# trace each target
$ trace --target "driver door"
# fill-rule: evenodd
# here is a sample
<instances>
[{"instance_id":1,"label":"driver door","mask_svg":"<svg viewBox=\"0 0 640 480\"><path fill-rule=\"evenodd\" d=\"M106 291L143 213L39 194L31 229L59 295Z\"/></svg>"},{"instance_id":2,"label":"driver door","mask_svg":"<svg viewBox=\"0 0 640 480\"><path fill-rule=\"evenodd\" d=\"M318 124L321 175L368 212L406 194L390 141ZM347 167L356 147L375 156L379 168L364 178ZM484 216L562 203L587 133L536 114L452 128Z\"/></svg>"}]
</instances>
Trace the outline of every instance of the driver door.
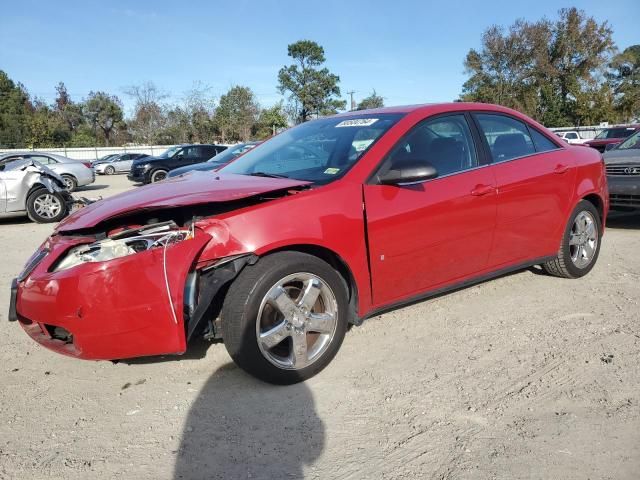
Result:
<instances>
[{"instance_id":1,"label":"driver door","mask_svg":"<svg viewBox=\"0 0 640 480\"><path fill-rule=\"evenodd\" d=\"M382 164L381 169L396 168L404 162L429 162L439 172L436 178L419 183L403 185L366 184L364 191L372 284L373 303L377 306L389 304L461 281L486 267L494 233L496 218L496 196L495 179L479 153L466 116L462 113L428 118L412 128L392 150Z\"/></svg>"}]
</instances>

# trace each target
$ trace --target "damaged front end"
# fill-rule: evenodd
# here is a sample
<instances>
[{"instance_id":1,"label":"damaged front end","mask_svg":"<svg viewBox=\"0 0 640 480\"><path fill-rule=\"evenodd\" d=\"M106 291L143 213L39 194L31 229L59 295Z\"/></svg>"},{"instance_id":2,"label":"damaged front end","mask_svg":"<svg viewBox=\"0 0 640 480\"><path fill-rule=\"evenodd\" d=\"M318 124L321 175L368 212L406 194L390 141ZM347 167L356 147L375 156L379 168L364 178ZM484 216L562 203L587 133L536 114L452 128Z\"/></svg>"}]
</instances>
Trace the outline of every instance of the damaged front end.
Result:
<instances>
[{"instance_id":1,"label":"damaged front end","mask_svg":"<svg viewBox=\"0 0 640 480\"><path fill-rule=\"evenodd\" d=\"M14 283L9 320L17 320L29 335L44 346L64 354L87 359L120 359L143 356L185 353L189 339L199 334L211 339L220 338L221 333L215 322L225 290L243 268L258 259L249 251L232 251L228 248L218 248L215 255L207 255L204 261L201 254L209 243L222 246L220 233L210 224L226 214L292 194L291 187L280 180L269 185L261 178L259 188L247 188L247 194L217 192L225 201L202 202L200 196L182 204L163 186L165 197L138 206L132 201L125 210L125 199L131 200L132 194L118 197L123 210L108 216L105 211L110 199L90 205L61 223L54 234L37 251ZM176 203L170 206L166 205L171 199Z\"/></svg>"},{"instance_id":2,"label":"damaged front end","mask_svg":"<svg viewBox=\"0 0 640 480\"><path fill-rule=\"evenodd\" d=\"M73 197L66 189L63 178L55 172L44 165L32 160L26 160L15 166L16 170L24 172L20 182L6 182L8 187L7 196L8 199L14 199L14 202L8 201L7 211L20 211L26 209L25 205L28 196L35 188L44 187L49 193L59 195L64 202L66 212L70 213L94 202L83 197L78 199ZM10 204L15 202L15 206Z\"/></svg>"},{"instance_id":3,"label":"damaged front end","mask_svg":"<svg viewBox=\"0 0 640 480\"><path fill-rule=\"evenodd\" d=\"M198 228L182 228L171 221L160 224L127 227L101 235L73 236L55 235L48 240L34 256L37 264L28 261L27 270L16 279L10 312L32 338L46 347L67 355L88 359L115 359L184 352L186 348L184 305L184 287L188 276L194 268L196 257L211 237Z\"/></svg>"}]
</instances>

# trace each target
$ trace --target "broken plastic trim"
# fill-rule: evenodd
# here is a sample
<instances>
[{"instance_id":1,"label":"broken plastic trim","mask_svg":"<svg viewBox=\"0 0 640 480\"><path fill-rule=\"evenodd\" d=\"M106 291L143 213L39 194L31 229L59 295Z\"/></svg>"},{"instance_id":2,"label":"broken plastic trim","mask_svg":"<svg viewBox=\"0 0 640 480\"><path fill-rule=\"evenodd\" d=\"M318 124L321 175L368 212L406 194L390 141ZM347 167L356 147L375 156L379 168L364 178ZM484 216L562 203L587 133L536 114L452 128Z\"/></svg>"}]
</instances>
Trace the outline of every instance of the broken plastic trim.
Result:
<instances>
[{"instance_id":1,"label":"broken plastic trim","mask_svg":"<svg viewBox=\"0 0 640 480\"><path fill-rule=\"evenodd\" d=\"M211 265L199 271L199 277L198 281L199 289L198 302L195 308L189 308L189 305L185 305L186 309L187 341L189 341L201 323L206 314L214 304L214 301L222 289L234 279L247 264L254 264L258 258L255 254L245 254L226 257ZM190 316L189 310L193 310ZM190 287L187 284L185 289Z\"/></svg>"}]
</instances>

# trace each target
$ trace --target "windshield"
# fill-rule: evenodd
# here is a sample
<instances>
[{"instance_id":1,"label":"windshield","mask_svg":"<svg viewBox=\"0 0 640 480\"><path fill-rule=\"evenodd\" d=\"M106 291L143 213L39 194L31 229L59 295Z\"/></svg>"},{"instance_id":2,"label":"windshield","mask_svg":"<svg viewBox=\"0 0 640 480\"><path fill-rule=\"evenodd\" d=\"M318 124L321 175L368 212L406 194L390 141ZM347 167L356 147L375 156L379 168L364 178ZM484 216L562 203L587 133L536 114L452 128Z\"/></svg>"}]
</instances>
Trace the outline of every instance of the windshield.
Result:
<instances>
[{"instance_id":1,"label":"windshield","mask_svg":"<svg viewBox=\"0 0 640 480\"><path fill-rule=\"evenodd\" d=\"M640 129L637 132L629 137L616 147L617 150L640 149Z\"/></svg>"},{"instance_id":2,"label":"windshield","mask_svg":"<svg viewBox=\"0 0 640 480\"><path fill-rule=\"evenodd\" d=\"M630 135L634 130L630 128L613 128L604 130L598 134L595 138L598 139L625 138Z\"/></svg>"},{"instance_id":3,"label":"windshield","mask_svg":"<svg viewBox=\"0 0 640 480\"><path fill-rule=\"evenodd\" d=\"M237 174L282 177L308 181L321 184L328 183L344 175L374 142L403 116L402 114L369 114L360 116L332 117L308 122L283 132L245 154L237 160L222 168L219 172Z\"/></svg>"},{"instance_id":4,"label":"windshield","mask_svg":"<svg viewBox=\"0 0 640 480\"><path fill-rule=\"evenodd\" d=\"M243 153L256 146L253 144L240 144L228 148L222 152L216 155L207 161L208 163L224 164L229 162Z\"/></svg>"},{"instance_id":5,"label":"windshield","mask_svg":"<svg viewBox=\"0 0 640 480\"><path fill-rule=\"evenodd\" d=\"M178 152L183 148L181 147L176 146L178 147L172 147L168 149L157 157L161 158L165 158L166 159L171 158Z\"/></svg>"}]
</instances>

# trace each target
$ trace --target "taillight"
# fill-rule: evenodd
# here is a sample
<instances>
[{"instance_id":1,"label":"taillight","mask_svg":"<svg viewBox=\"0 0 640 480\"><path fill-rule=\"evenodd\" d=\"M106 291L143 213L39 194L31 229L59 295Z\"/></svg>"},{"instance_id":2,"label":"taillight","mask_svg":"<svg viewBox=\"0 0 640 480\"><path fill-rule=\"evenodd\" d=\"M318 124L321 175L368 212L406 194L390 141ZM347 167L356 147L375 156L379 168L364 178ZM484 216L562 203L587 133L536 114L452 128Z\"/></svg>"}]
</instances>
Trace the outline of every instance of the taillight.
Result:
<instances>
[{"instance_id":1,"label":"taillight","mask_svg":"<svg viewBox=\"0 0 640 480\"><path fill-rule=\"evenodd\" d=\"M92 167L91 162L80 162L84 165L89 168L91 168Z\"/></svg>"}]
</instances>

